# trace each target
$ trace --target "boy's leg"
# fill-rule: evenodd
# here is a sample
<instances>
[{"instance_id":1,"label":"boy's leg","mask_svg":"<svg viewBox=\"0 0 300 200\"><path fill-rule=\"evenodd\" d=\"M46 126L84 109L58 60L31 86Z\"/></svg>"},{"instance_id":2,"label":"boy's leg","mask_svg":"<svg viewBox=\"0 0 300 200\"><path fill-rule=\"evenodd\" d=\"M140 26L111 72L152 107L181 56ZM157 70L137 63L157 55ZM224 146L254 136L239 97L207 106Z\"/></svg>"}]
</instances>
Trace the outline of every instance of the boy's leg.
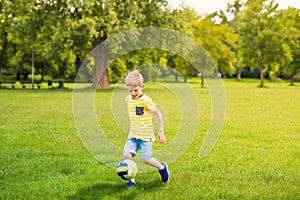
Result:
<instances>
[{"instance_id":1,"label":"boy's leg","mask_svg":"<svg viewBox=\"0 0 300 200\"><path fill-rule=\"evenodd\" d=\"M130 152L124 151L123 154L124 159L132 159L132 154Z\"/></svg>"},{"instance_id":2,"label":"boy's leg","mask_svg":"<svg viewBox=\"0 0 300 200\"><path fill-rule=\"evenodd\" d=\"M138 140L138 144L140 148L141 156L142 161L146 164L150 165L157 168L159 170L163 169L164 167L157 159L153 158L152 157L152 141L148 142L140 140Z\"/></svg>"},{"instance_id":3,"label":"boy's leg","mask_svg":"<svg viewBox=\"0 0 300 200\"><path fill-rule=\"evenodd\" d=\"M124 148L123 155L124 159L132 159L133 156L134 158L136 154L138 149L138 144L136 139L132 138L127 138Z\"/></svg>"},{"instance_id":4,"label":"boy's leg","mask_svg":"<svg viewBox=\"0 0 300 200\"><path fill-rule=\"evenodd\" d=\"M123 155L124 159L131 159L136 155L138 147L138 145L136 141L136 139L128 138L126 141L124 148ZM126 185L128 187L136 186L135 179L133 178L129 180Z\"/></svg>"},{"instance_id":5,"label":"boy's leg","mask_svg":"<svg viewBox=\"0 0 300 200\"><path fill-rule=\"evenodd\" d=\"M152 142L150 142L140 141L139 143L141 154L141 158L144 163L152 166L157 168L161 176L163 182L167 182L169 180L170 176L167 164L163 163L161 163L156 159L152 157Z\"/></svg>"},{"instance_id":6,"label":"boy's leg","mask_svg":"<svg viewBox=\"0 0 300 200\"><path fill-rule=\"evenodd\" d=\"M148 159L150 160L143 160L144 163L152 166L157 168L159 173L160 173L161 177L161 180L164 182L168 182L170 178L170 174L168 170L168 167L166 163L160 163L157 159L153 158Z\"/></svg>"},{"instance_id":7,"label":"boy's leg","mask_svg":"<svg viewBox=\"0 0 300 200\"><path fill-rule=\"evenodd\" d=\"M154 158L149 158L151 159L142 159L143 163L150 165L157 168L159 170L160 170L164 169L164 165L161 164L158 160Z\"/></svg>"}]
</instances>

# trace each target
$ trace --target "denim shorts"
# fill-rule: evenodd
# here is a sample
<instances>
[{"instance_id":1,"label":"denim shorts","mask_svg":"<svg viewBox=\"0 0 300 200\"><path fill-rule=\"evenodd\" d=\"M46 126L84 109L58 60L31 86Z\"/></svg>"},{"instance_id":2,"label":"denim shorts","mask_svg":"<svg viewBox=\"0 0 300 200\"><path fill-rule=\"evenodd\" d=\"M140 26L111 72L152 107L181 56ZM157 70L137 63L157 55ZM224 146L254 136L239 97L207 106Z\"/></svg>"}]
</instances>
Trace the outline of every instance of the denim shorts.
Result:
<instances>
[{"instance_id":1,"label":"denim shorts","mask_svg":"<svg viewBox=\"0 0 300 200\"><path fill-rule=\"evenodd\" d=\"M141 154L141 159L144 160L148 160L151 158L152 154L152 141L147 142L139 139L133 138L127 138L126 143L124 148L124 152L130 152L134 158L137 153L139 149Z\"/></svg>"}]
</instances>

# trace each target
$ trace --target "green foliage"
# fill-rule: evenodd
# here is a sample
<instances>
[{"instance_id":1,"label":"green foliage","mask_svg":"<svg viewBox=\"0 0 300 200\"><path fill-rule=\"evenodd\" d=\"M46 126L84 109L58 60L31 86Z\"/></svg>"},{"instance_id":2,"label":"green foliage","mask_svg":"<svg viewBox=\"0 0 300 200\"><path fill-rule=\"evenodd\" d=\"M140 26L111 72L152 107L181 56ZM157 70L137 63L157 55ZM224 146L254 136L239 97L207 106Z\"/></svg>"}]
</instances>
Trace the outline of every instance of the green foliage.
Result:
<instances>
[{"instance_id":1,"label":"green foliage","mask_svg":"<svg viewBox=\"0 0 300 200\"><path fill-rule=\"evenodd\" d=\"M142 65L137 68L140 72L141 73L143 74L144 81L145 83L150 81L154 82L158 79L161 72L160 71L160 65L156 64L144 64L146 65Z\"/></svg>"},{"instance_id":2,"label":"green foliage","mask_svg":"<svg viewBox=\"0 0 300 200\"><path fill-rule=\"evenodd\" d=\"M199 73L198 72L194 66L190 64L190 63L180 56L175 56L174 58L174 62L175 66L174 69L176 72L176 74L181 75L184 77L184 81L186 82L188 77L191 76L195 76Z\"/></svg>"},{"instance_id":3,"label":"green foliage","mask_svg":"<svg viewBox=\"0 0 300 200\"><path fill-rule=\"evenodd\" d=\"M239 16L239 22L240 24L238 30L240 37L239 45L240 49L239 48L240 55L244 55L243 56L244 65L249 66L256 67L260 68L260 86L263 87L264 85L264 71L267 65L271 65L274 60L274 54L273 47L276 46L276 41L273 39L276 34L274 25L276 10L279 4L274 4L274 1L260 0L256 1L252 0L245 4L246 8Z\"/></svg>"},{"instance_id":4,"label":"green foliage","mask_svg":"<svg viewBox=\"0 0 300 200\"><path fill-rule=\"evenodd\" d=\"M125 76L128 71L133 69L137 69L143 74L144 82L152 81L154 82L161 76L168 76L170 73L166 57L167 56L167 52L157 49L143 49L141 50L137 50L124 54L114 61L109 70L110 74L115 74L115 80L116 82L124 76ZM122 71L118 71L120 67L124 69Z\"/></svg>"},{"instance_id":5,"label":"green foliage","mask_svg":"<svg viewBox=\"0 0 300 200\"><path fill-rule=\"evenodd\" d=\"M113 63L109 65L108 69L109 81L112 83L116 83L124 76L127 71L126 65L122 60L118 58Z\"/></svg>"},{"instance_id":6,"label":"green foliage","mask_svg":"<svg viewBox=\"0 0 300 200\"><path fill-rule=\"evenodd\" d=\"M298 10L293 8L289 8L285 10L281 10L277 13L276 20L276 33L278 33L276 39L281 41L279 46L277 48L277 62L281 65L281 69L274 70L276 71L281 71L291 76L291 85L293 85L293 81L294 76L300 72L300 58L299 60L300 55L299 51L300 43L300 38L299 34L300 26L300 10ZM274 69L272 67L272 72Z\"/></svg>"},{"instance_id":7,"label":"green foliage","mask_svg":"<svg viewBox=\"0 0 300 200\"><path fill-rule=\"evenodd\" d=\"M185 6L181 9L183 10L174 10L172 14L173 17L176 22L175 24L174 22L174 29L182 33L191 37L193 37L194 33L194 31L189 27L192 25L190 25L192 21L196 21L200 20L200 18L195 10L191 8Z\"/></svg>"},{"instance_id":8,"label":"green foliage","mask_svg":"<svg viewBox=\"0 0 300 200\"><path fill-rule=\"evenodd\" d=\"M236 60L235 53L233 50L236 46L237 38L238 40L238 35L234 33L234 30L227 25L223 24L217 25L212 22L208 17L200 21L192 21L190 26L194 35L194 39L206 50L213 60L221 73L230 75L235 73L235 64Z\"/></svg>"},{"instance_id":9,"label":"green foliage","mask_svg":"<svg viewBox=\"0 0 300 200\"><path fill-rule=\"evenodd\" d=\"M199 16L195 10L184 5L181 9L173 10L169 9L167 0L146 0L134 1L128 0L116 1L106 0L98 1L90 0L58 1L6 0L0 2L0 80L3 70L20 78L19 74L23 74L25 79L31 73L32 55L34 58L35 74L41 74L42 80L46 74L56 78L75 78L78 70L91 50L100 43L115 34L141 27L161 27L175 30L188 36L199 43L209 54L222 74L231 76L237 73L241 73L243 67L249 67L254 71L260 68L261 80L266 74L270 77L291 77L291 85L295 76L299 75L299 39L299 9L290 8L283 10L278 10L278 5L268 0L252 0L246 1L236 0L228 4L227 9L204 16ZM110 70L109 79L114 83L118 76L127 71L140 65L153 66L149 63L157 64L161 67L155 67L158 71L149 75L149 79L155 80L158 74L167 74L171 73L166 64L183 75L186 80L197 73L193 66L176 55L169 55L169 52L149 50L132 57L120 58L123 62L117 61ZM88 76L96 72L98 62L93 62L95 65L93 70L89 70ZM104 67L107 63L101 63ZM120 38L121 41L127 38ZM112 77L113 73L117 77Z\"/></svg>"},{"instance_id":10,"label":"green foliage","mask_svg":"<svg viewBox=\"0 0 300 200\"><path fill-rule=\"evenodd\" d=\"M10 0L1 5L1 9L6 14L1 16L1 23L5 22L1 33L1 38L4 37L3 42L11 42L15 48L15 52L8 52L5 48L2 52L1 61L1 67L5 62L12 73L20 72L23 73L29 73L30 69L32 54L31 48L34 47L35 51L35 63L36 73L49 73L56 77L74 77L81 64L91 49L111 35L126 30L140 26L153 25L155 26L166 25L167 10L163 10L167 5L165 0L155 1L141 1L137 2L129 1L73 1L69 2L53 1L29 1L27 0L19 1ZM11 57L6 61L6 57Z\"/></svg>"},{"instance_id":11,"label":"green foliage","mask_svg":"<svg viewBox=\"0 0 300 200\"><path fill-rule=\"evenodd\" d=\"M240 36L237 42L237 48L235 49L237 61L237 66L239 74L241 74L244 67L250 67L254 70L261 69L261 79L264 75L268 75L270 79L275 79L279 76L290 76L292 85L292 79L299 71L293 67L300 64L292 65L291 60L298 62L297 59L299 57L296 52L299 52L296 47L299 42L299 9L289 8L282 10L278 10L278 5L273 2L275 1L246 1L236 0L233 2L228 4L226 10L213 13L209 17L214 20L218 19L223 24L227 24L234 29L236 33Z\"/></svg>"}]
</instances>

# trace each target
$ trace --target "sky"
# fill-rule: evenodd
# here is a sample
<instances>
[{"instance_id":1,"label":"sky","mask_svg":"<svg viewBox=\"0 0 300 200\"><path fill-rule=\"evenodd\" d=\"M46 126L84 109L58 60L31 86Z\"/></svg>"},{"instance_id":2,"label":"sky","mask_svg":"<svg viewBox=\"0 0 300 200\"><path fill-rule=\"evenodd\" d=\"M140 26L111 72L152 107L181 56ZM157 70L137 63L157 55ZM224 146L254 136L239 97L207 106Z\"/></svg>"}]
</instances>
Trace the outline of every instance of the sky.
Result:
<instances>
[{"instance_id":1,"label":"sky","mask_svg":"<svg viewBox=\"0 0 300 200\"><path fill-rule=\"evenodd\" d=\"M182 2L186 5L193 8L200 14L204 14L213 13L214 11L223 10L227 7L227 3L229 2L233 2L235 0L169 0L169 5L176 8L177 7L182 4ZM285 9L289 7L291 7L300 8L300 0L275 0L275 2L279 4L279 8L281 9Z\"/></svg>"}]
</instances>

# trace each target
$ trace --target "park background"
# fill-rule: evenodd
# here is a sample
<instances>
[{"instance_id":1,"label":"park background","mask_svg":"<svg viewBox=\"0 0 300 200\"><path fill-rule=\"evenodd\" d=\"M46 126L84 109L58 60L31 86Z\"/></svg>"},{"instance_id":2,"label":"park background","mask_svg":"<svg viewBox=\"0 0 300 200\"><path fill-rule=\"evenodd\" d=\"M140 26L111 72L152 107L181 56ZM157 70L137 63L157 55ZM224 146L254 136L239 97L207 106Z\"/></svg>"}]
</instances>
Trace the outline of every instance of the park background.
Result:
<instances>
[{"instance_id":1,"label":"park background","mask_svg":"<svg viewBox=\"0 0 300 200\"><path fill-rule=\"evenodd\" d=\"M227 9L204 15L200 15L192 8L186 6L176 9L171 9L166 0L144 1L32 1L21 0L23 1L5 1L1 3L0 28L0 78L1 82L12 81L32 82L32 80L45 81L49 79L74 81L79 68L92 49L111 36L121 32L136 28L147 27L157 27L171 29L183 34L198 42L210 55L223 77L235 77L239 80L243 77L260 78L260 86L264 87L264 77L272 80L289 79L292 86L295 80L299 80L300 63L299 48L299 9L291 7L284 9L279 9L278 4L271 0L249 1L233 1L228 4ZM93 88L109 88L109 83L116 82L129 70L145 64L144 76L146 80L150 79L154 80L160 75L179 75L186 79L198 75L198 71L179 55L153 49L135 50L122 56L111 63L98 82L97 77L97 67L91 66L89 72L93 79ZM162 66L169 66L174 70L169 70L164 67L152 69L147 67L147 63L156 63ZM108 64L106 59L101 59L102 65Z\"/></svg>"},{"instance_id":2,"label":"park background","mask_svg":"<svg viewBox=\"0 0 300 200\"><path fill-rule=\"evenodd\" d=\"M272 1L261 0L255 1L232 1L226 9L205 15L201 15L191 8L186 6L174 10L169 8L167 1L44 1L8 0L0 3L1 15L0 50L1 110L1 141L0 198L7 199L147 199L167 198L174 199L299 199L300 118L299 91L298 85L300 66L300 10L295 8L279 9L277 4ZM163 82L174 82L174 84L189 84L195 89L202 118L197 135L192 145L178 161L170 165L172 176L171 182L166 185L161 184L152 172L138 175L139 185L136 190L125 190L124 183L116 175L114 170L105 166L97 160L85 149L78 136L74 125L72 109L72 89L78 70L91 50L114 34L140 27L157 27L171 29L188 36L201 45L209 54L222 76L227 97L227 113L223 131L221 137L213 151L204 159L199 159L198 152L210 122L210 95L205 83L202 88L198 70L183 58L170 52L154 49L145 49L133 51L121 56L109 65L99 80L94 76L99 66L90 66L89 75L92 88L105 90L97 90L95 97L108 105L97 105L97 112L103 111L108 117L111 113L109 102L116 84L130 70L138 67L145 77L147 92L157 98L165 90L156 83ZM168 120L166 129L170 142L176 135L176 112L168 111ZM106 124L106 132L114 133L119 131L113 122L99 117L99 123ZM42 84L40 90L21 89L22 81L30 84L38 82ZM161 100L161 104L166 106L171 103L167 99ZM54 83L50 90L47 81L51 79ZM15 82L15 89L11 90L11 82ZM122 145L123 140L117 140L117 144ZM65 83L62 89L61 80Z\"/></svg>"}]
</instances>

